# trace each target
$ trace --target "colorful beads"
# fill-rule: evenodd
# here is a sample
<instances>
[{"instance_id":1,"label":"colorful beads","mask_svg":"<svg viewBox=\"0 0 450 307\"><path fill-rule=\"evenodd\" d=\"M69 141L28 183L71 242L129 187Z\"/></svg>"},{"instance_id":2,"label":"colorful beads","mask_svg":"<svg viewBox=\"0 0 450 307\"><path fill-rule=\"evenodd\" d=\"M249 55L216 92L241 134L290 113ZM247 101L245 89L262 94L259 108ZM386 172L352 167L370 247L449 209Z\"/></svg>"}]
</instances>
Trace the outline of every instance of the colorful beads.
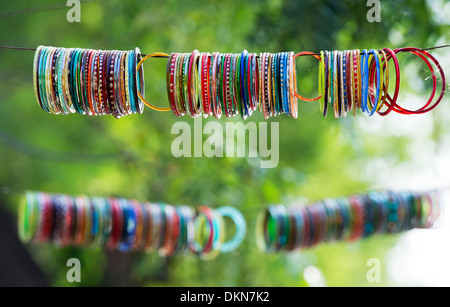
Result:
<instances>
[{"instance_id":1,"label":"colorful beads","mask_svg":"<svg viewBox=\"0 0 450 307\"><path fill-rule=\"evenodd\" d=\"M307 206L293 205L289 207L278 205L269 207L259 214L257 226L257 242L260 249L264 251L274 252L283 250L290 251L312 247L322 242L341 241L354 241L377 234L388 233L397 233L415 228L429 228L433 226L441 215L442 202L441 195L436 191L422 193L402 192L398 193L390 192L374 192L364 195L355 195L347 198L343 197L335 199L325 199Z\"/></svg>"},{"instance_id":2,"label":"colorful beads","mask_svg":"<svg viewBox=\"0 0 450 307\"><path fill-rule=\"evenodd\" d=\"M138 90L143 93L144 85L143 67L138 72L136 67L141 58L141 54L138 48L131 51L109 51L50 47L40 46L36 49L33 71L33 80L36 97L40 106L44 111L55 114L66 114L75 113L91 115L112 115L118 118L126 115L143 112L143 102L138 96Z\"/></svg>"},{"instance_id":3,"label":"colorful beads","mask_svg":"<svg viewBox=\"0 0 450 307\"><path fill-rule=\"evenodd\" d=\"M110 250L131 251L156 251L162 256L184 253L193 253L204 259L212 259L220 253L230 252L238 247L245 236L246 226L243 216L237 209L226 207L214 209L202 205L196 210L187 206L173 206L161 203L141 203L137 201L120 198L106 198L49 194L41 192L27 192L21 201L19 213L19 232L21 239L25 242L41 243L50 242L62 247L69 246L98 247L104 247ZM229 217L236 226L236 233L230 241L225 242L226 228L222 217Z\"/></svg>"}]
</instances>

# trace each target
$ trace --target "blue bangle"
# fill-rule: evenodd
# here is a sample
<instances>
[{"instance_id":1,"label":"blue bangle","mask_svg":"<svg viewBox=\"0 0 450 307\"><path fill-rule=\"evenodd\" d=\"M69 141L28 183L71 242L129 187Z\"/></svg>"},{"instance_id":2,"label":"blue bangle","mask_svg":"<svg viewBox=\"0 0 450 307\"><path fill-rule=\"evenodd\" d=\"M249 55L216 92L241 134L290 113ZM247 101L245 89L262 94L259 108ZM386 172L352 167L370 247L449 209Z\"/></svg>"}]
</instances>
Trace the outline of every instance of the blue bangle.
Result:
<instances>
[{"instance_id":1,"label":"blue bangle","mask_svg":"<svg viewBox=\"0 0 450 307\"><path fill-rule=\"evenodd\" d=\"M331 52L329 67L330 67L329 72L330 70L330 87L331 93L330 91L331 103L333 110L334 108L334 65L334 52Z\"/></svg>"},{"instance_id":2,"label":"blue bangle","mask_svg":"<svg viewBox=\"0 0 450 307\"><path fill-rule=\"evenodd\" d=\"M288 63L287 65L288 53L286 52L282 52L280 58L280 75L281 93L282 109L282 113L287 114L289 114L288 92L287 87L288 89L288 74L287 69Z\"/></svg>"},{"instance_id":3,"label":"blue bangle","mask_svg":"<svg viewBox=\"0 0 450 307\"><path fill-rule=\"evenodd\" d=\"M137 113L133 91L134 85L134 74L133 74L136 69L136 66L133 66L134 52L134 50L131 50L128 54L128 75L129 93L130 107L133 114Z\"/></svg>"},{"instance_id":4,"label":"blue bangle","mask_svg":"<svg viewBox=\"0 0 450 307\"><path fill-rule=\"evenodd\" d=\"M368 69L368 62L369 58L368 53L366 49L364 49L361 54L362 59L361 62L361 85L362 89L361 106L362 112L369 113L369 110L367 105L368 93L369 74Z\"/></svg>"},{"instance_id":5,"label":"blue bangle","mask_svg":"<svg viewBox=\"0 0 450 307\"><path fill-rule=\"evenodd\" d=\"M52 113L47 97L45 73L46 69L46 63L48 55L48 52L49 48L44 46L41 50L39 61L39 71L38 78L39 86L40 92L39 90L41 100L46 112L51 113Z\"/></svg>"},{"instance_id":6,"label":"blue bangle","mask_svg":"<svg viewBox=\"0 0 450 307\"><path fill-rule=\"evenodd\" d=\"M247 102L247 97L245 87L245 69L247 61L247 57L248 53L247 50L244 50L241 55L240 70L240 80L241 94L241 98L243 103L245 114L247 117L249 114Z\"/></svg>"},{"instance_id":7,"label":"blue bangle","mask_svg":"<svg viewBox=\"0 0 450 307\"><path fill-rule=\"evenodd\" d=\"M304 237L304 233L303 231L304 227L303 214L297 208L293 208L293 209L290 214L293 214L295 222L295 239L294 248L301 248Z\"/></svg>"},{"instance_id":8,"label":"blue bangle","mask_svg":"<svg viewBox=\"0 0 450 307\"><path fill-rule=\"evenodd\" d=\"M215 210L223 217L228 217L232 220L235 225L236 229L235 233L232 239L227 242L222 243L221 252L226 253L230 252L234 250L241 244L245 237L246 231L246 222L243 216L240 211L232 207L221 207Z\"/></svg>"}]
</instances>

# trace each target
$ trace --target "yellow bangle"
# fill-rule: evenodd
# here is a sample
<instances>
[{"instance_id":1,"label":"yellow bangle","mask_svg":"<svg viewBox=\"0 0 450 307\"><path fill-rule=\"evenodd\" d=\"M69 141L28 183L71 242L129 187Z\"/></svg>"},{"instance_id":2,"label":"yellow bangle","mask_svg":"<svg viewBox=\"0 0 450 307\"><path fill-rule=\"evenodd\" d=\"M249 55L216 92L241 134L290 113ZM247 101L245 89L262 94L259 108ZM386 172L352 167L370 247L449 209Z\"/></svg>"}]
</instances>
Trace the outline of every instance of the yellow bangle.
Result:
<instances>
[{"instance_id":1,"label":"yellow bangle","mask_svg":"<svg viewBox=\"0 0 450 307\"><path fill-rule=\"evenodd\" d=\"M172 109L169 107L165 108L157 107L152 105L147 101L145 99L142 95L139 90L139 88L137 88L137 92L138 96L144 103L147 106L154 110L159 111L169 111ZM136 68L137 73L138 72L142 64L148 59L152 57L158 56L169 57L169 55L164 53L155 52L147 55L141 59Z\"/></svg>"}]
</instances>

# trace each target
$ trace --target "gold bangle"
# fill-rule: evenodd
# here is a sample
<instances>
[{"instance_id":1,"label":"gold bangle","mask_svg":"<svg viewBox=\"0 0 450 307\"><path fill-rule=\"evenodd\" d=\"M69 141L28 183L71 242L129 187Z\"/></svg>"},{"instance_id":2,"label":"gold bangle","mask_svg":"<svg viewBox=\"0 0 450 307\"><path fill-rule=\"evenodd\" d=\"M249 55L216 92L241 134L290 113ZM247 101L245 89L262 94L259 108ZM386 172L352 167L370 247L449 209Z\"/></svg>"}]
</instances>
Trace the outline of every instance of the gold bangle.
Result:
<instances>
[{"instance_id":1,"label":"gold bangle","mask_svg":"<svg viewBox=\"0 0 450 307\"><path fill-rule=\"evenodd\" d=\"M144 103L147 106L154 110L159 111L169 111L172 109L169 107L165 108L157 107L152 105L147 101L145 99L142 95L139 90L139 87L137 87L137 93L139 97ZM141 59L136 68L136 72L138 72L142 64L148 59L152 57L159 56L169 57L169 55L168 54L155 52L147 55L143 58Z\"/></svg>"}]
</instances>

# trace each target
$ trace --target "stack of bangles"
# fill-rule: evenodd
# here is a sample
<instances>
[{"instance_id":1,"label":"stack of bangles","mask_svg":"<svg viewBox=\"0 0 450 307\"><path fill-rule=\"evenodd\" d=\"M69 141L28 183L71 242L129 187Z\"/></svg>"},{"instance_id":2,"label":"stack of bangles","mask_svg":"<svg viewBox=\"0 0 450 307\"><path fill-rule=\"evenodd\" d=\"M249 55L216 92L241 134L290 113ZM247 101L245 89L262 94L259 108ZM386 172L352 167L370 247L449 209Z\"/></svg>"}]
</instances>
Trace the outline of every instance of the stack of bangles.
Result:
<instances>
[{"instance_id":1,"label":"stack of bangles","mask_svg":"<svg viewBox=\"0 0 450 307\"><path fill-rule=\"evenodd\" d=\"M144 75L143 68L137 71L137 65L141 58L139 47L129 51L109 51L74 48L60 48L39 46L36 51L34 60L33 75L35 94L40 107L47 112L55 114L67 114L74 113L92 115L112 115L117 118L127 115L143 112L143 103L138 96L138 92L144 91Z\"/></svg>"},{"instance_id":2,"label":"stack of bangles","mask_svg":"<svg viewBox=\"0 0 450 307\"><path fill-rule=\"evenodd\" d=\"M308 99L300 97L300 99L310 101L319 100L323 116L326 117L330 103L336 118L345 117L347 113L352 111L354 116L357 109L370 116L377 114L384 116L392 111L402 114L422 114L434 109L441 101L445 92L445 75L438 61L426 51L418 48L401 48L392 50L388 48L378 50L370 49L371 50L323 51L317 56L311 52L301 52L298 56L311 55L319 59L319 94L316 98ZM433 81L433 90L426 104L417 110L411 110L401 107L397 102L400 84L400 69L396 54L403 52L410 52L420 58L427 66ZM395 89L392 97L388 92L389 86L389 62L391 58L395 67ZM437 78L432 63L436 66L441 77L442 87L439 95L435 101L437 86Z\"/></svg>"},{"instance_id":3,"label":"stack of bangles","mask_svg":"<svg viewBox=\"0 0 450 307\"><path fill-rule=\"evenodd\" d=\"M152 53L143 57L138 48L130 51L109 51L73 48L60 48L39 46L35 54L33 75L36 97L41 108L49 113L60 114L75 113L93 115L111 114L118 118L125 115L142 112L144 104L157 111L171 111L177 116L187 115L193 118L200 116L231 117L238 115L245 119L257 110L263 113L264 118L285 114L294 118L298 117L298 99L305 101L320 101L321 111L326 117L330 106L336 118L343 117L351 111L355 115L357 109L370 116L377 114L384 116L392 111L402 114L422 114L434 109L441 101L445 92L445 75L438 61L425 50L411 47L397 49L329 51L322 51L318 54L311 52L248 53L245 49L242 53L208 53L195 50L191 53ZM397 103L400 85L400 69L396 54L409 52L419 57L429 69L433 84L433 90L426 104L415 110L406 109ZM152 57L168 57L166 76L167 93L170 107L165 108L153 106L144 97L144 79L142 63ZM318 86L319 92L316 98L306 98L299 95L297 89L296 58L301 56L312 56L319 60ZM395 66L395 85L392 96L389 92L389 60ZM436 67L442 84L440 94L436 95L438 86Z\"/></svg>"},{"instance_id":4,"label":"stack of bangles","mask_svg":"<svg viewBox=\"0 0 450 307\"><path fill-rule=\"evenodd\" d=\"M307 206L293 205L287 208L281 205L271 206L259 213L256 233L259 250L270 252L299 250L315 246L322 242L341 241L354 241L377 234L388 233L396 233L416 228L431 228L442 214L442 202L441 195L436 191L422 193L400 192L373 192L363 195L357 195L346 198L326 199Z\"/></svg>"},{"instance_id":5,"label":"stack of bangles","mask_svg":"<svg viewBox=\"0 0 450 307\"><path fill-rule=\"evenodd\" d=\"M72 196L60 194L49 194L41 192L27 192L23 197L19 211L19 235L24 242L41 243L52 243L62 247L70 246L89 247L104 247L109 250L158 252L162 256L191 253L199 256L203 259L212 259L220 253L227 253L237 248L244 239L246 230L246 223L241 213L236 209L229 207L222 207L215 209L204 206L198 207L197 211L188 206L173 206L162 204L139 203L138 201L119 198L107 198L79 196ZM233 238L229 241L225 242L226 229L223 218L229 218L235 225L236 231Z\"/></svg>"}]
</instances>

